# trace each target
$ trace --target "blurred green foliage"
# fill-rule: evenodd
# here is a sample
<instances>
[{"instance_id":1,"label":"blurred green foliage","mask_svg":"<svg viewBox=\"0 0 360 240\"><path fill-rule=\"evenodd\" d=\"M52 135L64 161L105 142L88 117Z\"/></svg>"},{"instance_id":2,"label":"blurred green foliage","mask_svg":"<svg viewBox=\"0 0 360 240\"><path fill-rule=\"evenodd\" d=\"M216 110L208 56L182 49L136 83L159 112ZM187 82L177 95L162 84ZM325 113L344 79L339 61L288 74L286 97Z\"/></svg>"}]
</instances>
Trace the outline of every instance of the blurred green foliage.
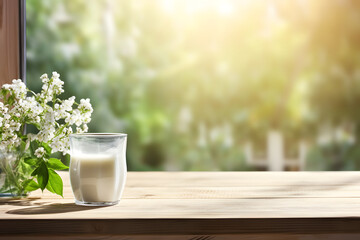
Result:
<instances>
[{"instance_id":1,"label":"blurred green foliage","mask_svg":"<svg viewBox=\"0 0 360 240\"><path fill-rule=\"evenodd\" d=\"M128 132L128 164L130 170L248 170L241 145L249 139L259 146L265 141L267 130L278 129L285 135L287 152L293 153L298 140L305 139L312 147L308 157L310 170L348 170L360 169L358 145L356 141L349 147L340 139L336 146L330 141L325 148L315 142L323 125L336 127L343 124L354 125L355 140L360 138L360 116L356 107L360 100L360 1L353 0L287 1L280 0L256 1L171 1L146 0L133 1L99 0L90 2L83 0L28 0L27 5L27 74L28 84L31 89L39 90L41 83L38 76L45 72L58 71L65 82L65 97L75 95L78 99L89 97L95 109L92 122L89 126L91 132ZM326 161L340 155L340 160Z\"/></svg>"}]
</instances>

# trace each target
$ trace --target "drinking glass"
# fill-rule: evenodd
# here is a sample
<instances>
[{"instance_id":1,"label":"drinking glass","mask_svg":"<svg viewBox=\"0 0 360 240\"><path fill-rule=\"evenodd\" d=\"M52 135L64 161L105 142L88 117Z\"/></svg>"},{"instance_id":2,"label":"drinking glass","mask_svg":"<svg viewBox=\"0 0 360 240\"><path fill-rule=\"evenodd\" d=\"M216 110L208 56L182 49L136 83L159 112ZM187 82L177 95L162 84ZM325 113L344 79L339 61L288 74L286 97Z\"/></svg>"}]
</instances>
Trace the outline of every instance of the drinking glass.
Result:
<instances>
[{"instance_id":1,"label":"drinking glass","mask_svg":"<svg viewBox=\"0 0 360 240\"><path fill-rule=\"evenodd\" d=\"M80 205L95 206L99 206L114 205L118 203L121 197L125 184L127 171L126 162L126 151L127 135L119 133L86 133L82 134L70 134L70 141L71 158L70 163L70 180L75 199L76 204Z\"/></svg>"}]
</instances>

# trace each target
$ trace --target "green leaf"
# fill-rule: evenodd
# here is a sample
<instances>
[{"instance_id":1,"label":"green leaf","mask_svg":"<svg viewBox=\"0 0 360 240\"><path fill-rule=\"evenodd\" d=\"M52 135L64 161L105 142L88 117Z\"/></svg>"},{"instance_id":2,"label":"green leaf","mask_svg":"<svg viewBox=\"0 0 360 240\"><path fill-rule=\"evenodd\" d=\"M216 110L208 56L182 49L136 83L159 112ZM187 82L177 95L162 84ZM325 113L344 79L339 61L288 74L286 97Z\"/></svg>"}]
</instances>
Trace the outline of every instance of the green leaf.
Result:
<instances>
[{"instance_id":1,"label":"green leaf","mask_svg":"<svg viewBox=\"0 0 360 240\"><path fill-rule=\"evenodd\" d=\"M35 159L37 157L34 155L35 151L38 147L38 143L37 145L36 141L32 141L30 144L30 149L31 157L32 155Z\"/></svg>"},{"instance_id":2,"label":"green leaf","mask_svg":"<svg viewBox=\"0 0 360 240\"><path fill-rule=\"evenodd\" d=\"M22 158L19 162L18 169L19 173L21 173L26 176L27 176L31 173L33 168L32 166L27 164L25 161L25 158L23 162Z\"/></svg>"},{"instance_id":3,"label":"green leaf","mask_svg":"<svg viewBox=\"0 0 360 240\"><path fill-rule=\"evenodd\" d=\"M11 94L8 98L7 102L10 106L14 104L15 100L14 96L12 95Z\"/></svg>"},{"instance_id":4,"label":"green leaf","mask_svg":"<svg viewBox=\"0 0 360 240\"><path fill-rule=\"evenodd\" d=\"M49 170L49 179L48 183L46 187L49 191L59 195L63 197L63 183L61 178L54 170L50 169Z\"/></svg>"},{"instance_id":5,"label":"green leaf","mask_svg":"<svg viewBox=\"0 0 360 240\"><path fill-rule=\"evenodd\" d=\"M30 124L34 126L39 130L40 130L41 126L40 124L36 123L32 123Z\"/></svg>"},{"instance_id":6,"label":"green leaf","mask_svg":"<svg viewBox=\"0 0 360 240\"><path fill-rule=\"evenodd\" d=\"M52 148L46 143L42 142L41 145L45 150L47 154L47 155L51 155L51 152Z\"/></svg>"},{"instance_id":7,"label":"green leaf","mask_svg":"<svg viewBox=\"0 0 360 240\"><path fill-rule=\"evenodd\" d=\"M36 176L39 168L38 166L37 168L35 168L31 174L31 176Z\"/></svg>"},{"instance_id":8,"label":"green leaf","mask_svg":"<svg viewBox=\"0 0 360 240\"><path fill-rule=\"evenodd\" d=\"M49 168L56 170L64 170L69 168L69 167L65 165L58 159L54 158L50 158L47 162L48 169Z\"/></svg>"},{"instance_id":9,"label":"green leaf","mask_svg":"<svg viewBox=\"0 0 360 240\"><path fill-rule=\"evenodd\" d=\"M22 154L25 150L26 146L26 142L25 141L21 141L20 146L20 150Z\"/></svg>"},{"instance_id":10,"label":"green leaf","mask_svg":"<svg viewBox=\"0 0 360 240\"><path fill-rule=\"evenodd\" d=\"M39 185L42 191L43 190L45 189L47 184L48 184L49 176L49 172L47 167L45 163L43 162L42 162L37 169L36 176L37 174L37 180Z\"/></svg>"},{"instance_id":11,"label":"green leaf","mask_svg":"<svg viewBox=\"0 0 360 240\"><path fill-rule=\"evenodd\" d=\"M25 191L29 192L39 189L40 187L34 180L30 179L29 179L25 181L24 180L23 186L25 190Z\"/></svg>"},{"instance_id":12,"label":"green leaf","mask_svg":"<svg viewBox=\"0 0 360 240\"><path fill-rule=\"evenodd\" d=\"M14 187L13 188L1 189L1 193L12 193L10 194L16 193L18 189Z\"/></svg>"},{"instance_id":13,"label":"green leaf","mask_svg":"<svg viewBox=\"0 0 360 240\"><path fill-rule=\"evenodd\" d=\"M2 88L1 91L2 98L3 96L5 99L6 96L9 92L10 91L4 88Z\"/></svg>"},{"instance_id":14,"label":"green leaf","mask_svg":"<svg viewBox=\"0 0 360 240\"><path fill-rule=\"evenodd\" d=\"M8 177L5 177L3 186L1 187L0 192L5 193L9 192L8 190L10 187L10 183Z\"/></svg>"},{"instance_id":15,"label":"green leaf","mask_svg":"<svg viewBox=\"0 0 360 240\"><path fill-rule=\"evenodd\" d=\"M39 159L30 157L26 158L25 157L24 162L27 164L33 166L37 165L39 161Z\"/></svg>"}]
</instances>

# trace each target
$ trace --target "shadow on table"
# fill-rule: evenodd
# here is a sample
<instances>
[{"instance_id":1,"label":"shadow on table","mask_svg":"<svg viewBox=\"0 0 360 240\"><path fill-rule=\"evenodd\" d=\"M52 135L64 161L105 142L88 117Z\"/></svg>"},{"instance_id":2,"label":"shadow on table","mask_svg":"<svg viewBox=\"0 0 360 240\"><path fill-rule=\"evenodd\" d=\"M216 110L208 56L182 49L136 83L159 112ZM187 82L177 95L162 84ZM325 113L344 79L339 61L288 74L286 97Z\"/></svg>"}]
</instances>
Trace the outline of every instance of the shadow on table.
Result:
<instances>
[{"instance_id":1,"label":"shadow on table","mask_svg":"<svg viewBox=\"0 0 360 240\"><path fill-rule=\"evenodd\" d=\"M26 215L48 214L64 213L82 211L105 207L107 206L100 206L102 207L94 206L96 207L88 206L81 206L77 205L74 203L66 203L62 204L58 203L49 204L43 203L43 205L26 208L17 209L13 210L10 210L6 212L7 214Z\"/></svg>"},{"instance_id":2,"label":"shadow on table","mask_svg":"<svg viewBox=\"0 0 360 240\"><path fill-rule=\"evenodd\" d=\"M15 198L17 199L11 198L0 198L0 205L5 205L22 206L30 206L43 205L48 203L46 202L37 202L35 201L41 198Z\"/></svg>"}]
</instances>

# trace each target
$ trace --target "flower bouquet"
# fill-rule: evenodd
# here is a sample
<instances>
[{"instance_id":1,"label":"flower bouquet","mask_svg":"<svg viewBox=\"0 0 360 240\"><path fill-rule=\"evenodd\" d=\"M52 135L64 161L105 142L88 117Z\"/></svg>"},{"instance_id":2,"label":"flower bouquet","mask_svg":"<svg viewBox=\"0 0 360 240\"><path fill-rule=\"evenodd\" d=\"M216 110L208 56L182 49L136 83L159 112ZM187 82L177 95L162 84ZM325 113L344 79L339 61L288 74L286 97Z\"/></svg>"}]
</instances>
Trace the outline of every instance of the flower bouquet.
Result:
<instances>
[{"instance_id":1,"label":"flower bouquet","mask_svg":"<svg viewBox=\"0 0 360 240\"><path fill-rule=\"evenodd\" d=\"M51 79L44 73L40 78L43 82L41 93L35 93L27 88L25 84L20 80L13 80L12 84L4 84L0 91L0 168L1 172L0 187L0 193L6 193L12 196L23 196L39 188L43 191L45 188L50 191L61 196L63 195L63 185L61 177L56 172L56 170L64 170L69 168L53 155L58 152L67 154L69 150L69 135L74 131L77 133L87 132L88 128L86 124L90 122L93 110L89 99L81 99L79 104L75 102L75 97L71 97L65 100L60 100L57 96L64 92L63 87L64 82L60 80L60 76L57 72L53 72ZM31 124L36 131L33 133L27 133L26 128Z\"/></svg>"}]
</instances>

